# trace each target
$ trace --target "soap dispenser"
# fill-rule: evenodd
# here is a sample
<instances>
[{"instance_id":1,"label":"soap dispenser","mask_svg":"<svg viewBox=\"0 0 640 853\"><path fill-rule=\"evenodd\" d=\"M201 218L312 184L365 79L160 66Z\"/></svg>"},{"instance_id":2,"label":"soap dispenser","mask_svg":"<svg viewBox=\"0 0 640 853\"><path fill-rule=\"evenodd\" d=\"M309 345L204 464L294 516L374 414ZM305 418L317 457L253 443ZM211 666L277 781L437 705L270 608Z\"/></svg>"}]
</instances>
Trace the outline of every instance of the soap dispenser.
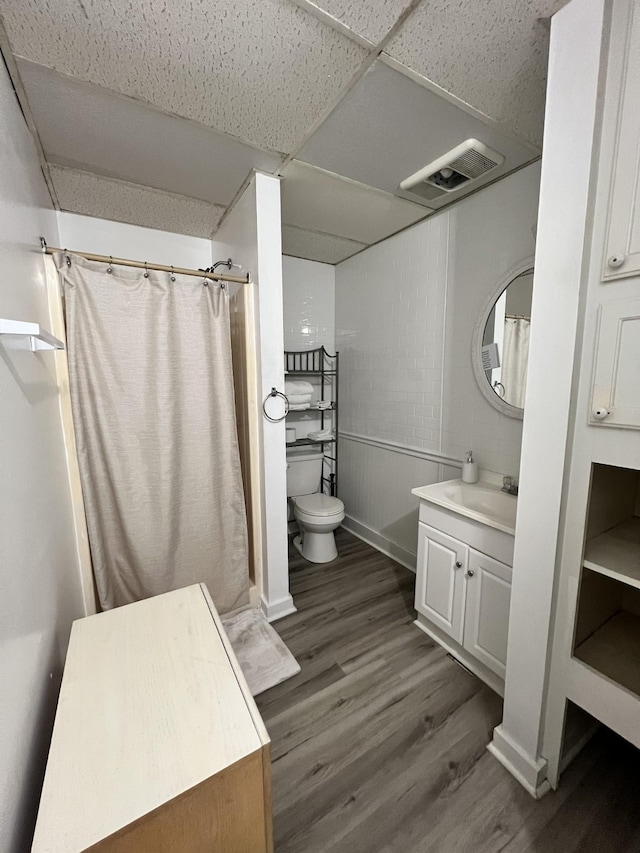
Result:
<instances>
[{"instance_id":1,"label":"soap dispenser","mask_svg":"<svg viewBox=\"0 0 640 853\"><path fill-rule=\"evenodd\" d=\"M461 478L463 482L472 484L477 483L479 474L478 469L478 463L473 460L473 451L469 450L465 461L462 466L462 476Z\"/></svg>"}]
</instances>

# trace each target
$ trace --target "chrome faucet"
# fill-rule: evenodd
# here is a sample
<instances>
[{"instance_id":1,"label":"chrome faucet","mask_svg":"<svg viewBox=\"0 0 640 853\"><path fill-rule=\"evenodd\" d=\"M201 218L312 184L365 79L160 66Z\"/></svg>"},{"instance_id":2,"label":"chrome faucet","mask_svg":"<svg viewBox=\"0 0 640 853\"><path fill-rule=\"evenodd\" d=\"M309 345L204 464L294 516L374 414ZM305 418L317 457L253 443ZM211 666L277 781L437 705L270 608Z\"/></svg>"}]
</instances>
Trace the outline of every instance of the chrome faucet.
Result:
<instances>
[{"instance_id":1,"label":"chrome faucet","mask_svg":"<svg viewBox=\"0 0 640 853\"><path fill-rule=\"evenodd\" d=\"M519 488L518 483L519 482L517 477L507 476L503 476L503 486L501 490L513 496L517 496Z\"/></svg>"}]
</instances>

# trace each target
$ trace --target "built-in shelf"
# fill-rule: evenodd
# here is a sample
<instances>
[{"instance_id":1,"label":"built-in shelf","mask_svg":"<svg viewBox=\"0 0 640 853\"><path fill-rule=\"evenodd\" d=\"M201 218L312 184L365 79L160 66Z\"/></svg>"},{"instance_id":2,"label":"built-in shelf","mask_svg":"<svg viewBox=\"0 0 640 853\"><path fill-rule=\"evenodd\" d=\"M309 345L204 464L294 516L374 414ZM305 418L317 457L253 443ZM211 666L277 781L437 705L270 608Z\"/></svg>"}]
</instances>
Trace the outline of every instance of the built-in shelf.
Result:
<instances>
[{"instance_id":1,"label":"built-in shelf","mask_svg":"<svg viewBox=\"0 0 640 853\"><path fill-rule=\"evenodd\" d=\"M640 589L640 517L632 517L587 542L583 563L584 567L601 574Z\"/></svg>"},{"instance_id":2,"label":"built-in shelf","mask_svg":"<svg viewBox=\"0 0 640 853\"><path fill-rule=\"evenodd\" d=\"M621 609L575 649L574 656L598 672L640 696L640 616Z\"/></svg>"},{"instance_id":3,"label":"built-in shelf","mask_svg":"<svg viewBox=\"0 0 640 853\"><path fill-rule=\"evenodd\" d=\"M27 339L30 351L53 350L63 350L65 347L63 342L46 331L37 323L5 319L0 319L0 335Z\"/></svg>"}]
</instances>

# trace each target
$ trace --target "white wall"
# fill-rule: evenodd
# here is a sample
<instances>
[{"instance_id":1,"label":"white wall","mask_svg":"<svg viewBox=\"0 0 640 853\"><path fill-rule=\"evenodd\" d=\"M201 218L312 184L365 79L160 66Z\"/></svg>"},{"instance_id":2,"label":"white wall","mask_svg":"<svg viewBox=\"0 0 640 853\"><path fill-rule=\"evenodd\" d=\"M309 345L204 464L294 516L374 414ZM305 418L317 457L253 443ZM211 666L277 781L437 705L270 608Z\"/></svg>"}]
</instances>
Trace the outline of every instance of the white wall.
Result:
<instances>
[{"instance_id":1,"label":"white wall","mask_svg":"<svg viewBox=\"0 0 640 853\"><path fill-rule=\"evenodd\" d=\"M340 493L346 504L347 526L411 563L416 549L417 500L410 496L399 502L386 488L364 488L358 472L360 465L394 472L393 494L409 494L411 487L434 481L454 474L452 467L470 447L483 468L507 474L518 472L522 422L502 415L487 402L476 385L471 362L471 344L474 327L489 293L515 264L533 254L540 168L536 163L450 208L336 266L336 345L341 354L340 398L342 431L348 434L340 443ZM400 455L408 450L431 465L395 465L384 458L384 454ZM370 440L365 451L353 448L363 435ZM416 484L416 476L427 478Z\"/></svg>"},{"instance_id":2,"label":"white wall","mask_svg":"<svg viewBox=\"0 0 640 853\"><path fill-rule=\"evenodd\" d=\"M60 248L129 259L196 269L210 267L212 256L212 242L208 239L186 236L138 226L65 212L57 212ZM220 254L215 260L223 259Z\"/></svg>"},{"instance_id":3,"label":"white wall","mask_svg":"<svg viewBox=\"0 0 640 853\"><path fill-rule=\"evenodd\" d=\"M335 266L288 256L282 256L283 284L284 350L296 350L311 349L323 346L331 353L335 352Z\"/></svg>"},{"instance_id":4,"label":"white wall","mask_svg":"<svg viewBox=\"0 0 640 853\"><path fill-rule=\"evenodd\" d=\"M540 163L535 163L452 207L450 254L447 295L447 331L441 452L461 459L469 448L473 448L481 467L504 474L518 475L523 421L505 416L491 406L479 391L471 365L471 345L474 328L489 294L515 265L534 254L540 175Z\"/></svg>"},{"instance_id":5,"label":"white wall","mask_svg":"<svg viewBox=\"0 0 640 853\"><path fill-rule=\"evenodd\" d=\"M402 445L436 451L440 450L440 431L445 303L447 281L449 214L445 212L377 245L338 265L336 271L336 343L341 355L340 395L341 401L341 427L343 431L397 442Z\"/></svg>"},{"instance_id":6,"label":"white wall","mask_svg":"<svg viewBox=\"0 0 640 853\"><path fill-rule=\"evenodd\" d=\"M71 621L82 615L82 600L53 354L14 350L6 339L0 342L0 394L3 430L0 439L0 479L3 485L0 518L0 850L19 853L29 849ZM3 65L0 76L0 317L39 322L50 328L43 258L39 250L39 238L42 234L52 246L58 243L56 220L32 142Z\"/></svg>"}]
</instances>

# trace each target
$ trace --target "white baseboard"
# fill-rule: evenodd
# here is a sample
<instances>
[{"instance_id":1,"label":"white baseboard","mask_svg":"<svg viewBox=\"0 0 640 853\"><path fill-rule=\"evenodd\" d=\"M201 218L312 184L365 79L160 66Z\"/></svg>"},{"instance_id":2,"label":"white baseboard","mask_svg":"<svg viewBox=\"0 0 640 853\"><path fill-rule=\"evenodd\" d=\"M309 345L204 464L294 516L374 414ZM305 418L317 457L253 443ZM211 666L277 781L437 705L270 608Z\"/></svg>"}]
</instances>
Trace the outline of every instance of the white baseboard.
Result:
<instances>
[{"instance_id":1,"label":"white baseboard","mask_svg":"<svg viewBox=\"0 0 640 853\"><path fill-rule=\"evenodd\" d=\"M534 759L525 753L509 736L500 725L494 729L493 741L486 747L489 751L520 783L535 799L540 799L550 790L551 786L546 776L547 764L546 758Z\"/></svg>"},{"instance_id":2,"label":"white baseboard","mask_svg":"<svg viewBox=\"0 0 640 853\"><path fill-rule=\"evenodd\" d=\"M261 607L268 621L272 622L298 611L294 604L292 596L290 594L279 600L273 601L267 601L263 596L261 599Z\"/></svg>"},{"instance_id":3,"label":"white baseboard","mask_svg":"<svg viewBox=\"0 0 640 853\"><path fill-rule=\"evenodd\" d=\"M346 515L342 525L346 530L381 552L415 573L416 569L416 555L366 525L351 517Z\"/></svg>"}]
</instances>

